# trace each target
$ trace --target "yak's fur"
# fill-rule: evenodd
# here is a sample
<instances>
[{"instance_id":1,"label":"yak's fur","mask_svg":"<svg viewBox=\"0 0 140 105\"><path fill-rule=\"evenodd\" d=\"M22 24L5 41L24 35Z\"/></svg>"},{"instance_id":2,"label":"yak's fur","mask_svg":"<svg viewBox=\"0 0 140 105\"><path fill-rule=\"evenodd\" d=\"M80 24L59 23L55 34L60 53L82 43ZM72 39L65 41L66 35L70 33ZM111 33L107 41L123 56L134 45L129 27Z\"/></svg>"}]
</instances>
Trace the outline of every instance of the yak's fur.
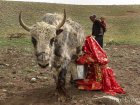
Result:
<instances>
[{"instance_id":1,"label":"yak's fur","mask_svg":"<svg viewBox=\"0 0 140 105\"><path fill-rule=\"evenodd\" d=\"M65 94L65 78L68 67L71 63L75 63L76 58L77 60L77 55L80 53L79 50L82 46L84 42L85 36L84 32L81 25L76 22L71 20L70 18L66 19L64 25L60 28L64 30L58 35L56 35L56 26L62 21L63 15L55 13L54 14L50 13L48 13L44 15L41 22L38 22L31 27L30 30L31 35L35 50L35 53L37 57L37 61L40 66L42 66L42 64L45 68L47 63L47 67L49 62L49 66L50 64L52 68L56 69L57 73L57 89L59 93L61 93ZM52 40L53 38L53 42Z\"/></svg>"},{"instance_id":2,"label":"yak's fur","mask_svg":"<svg viewBox=\"0 0 140 105\"><path fill-rule=\"evenodd\" d=\"M63 30L63 32L59 35L56 37L56 40L54 44L55 48L54 46L54 51L55 55L61 56L64 59L72 60L72 59L76 54L77 56L77 48L81 47L83 44L85 37L85 36L82 26L76 22L71 20L69 17L65 22L65 23L62 28ZM62 19L62 15L58 14L54 13L56 14L47 13L46 16L45 14L42 20L46 23L49 24L56 26L59 24ZM54 62L57 63L57 61Z\"/></svg>"}]
</instances>

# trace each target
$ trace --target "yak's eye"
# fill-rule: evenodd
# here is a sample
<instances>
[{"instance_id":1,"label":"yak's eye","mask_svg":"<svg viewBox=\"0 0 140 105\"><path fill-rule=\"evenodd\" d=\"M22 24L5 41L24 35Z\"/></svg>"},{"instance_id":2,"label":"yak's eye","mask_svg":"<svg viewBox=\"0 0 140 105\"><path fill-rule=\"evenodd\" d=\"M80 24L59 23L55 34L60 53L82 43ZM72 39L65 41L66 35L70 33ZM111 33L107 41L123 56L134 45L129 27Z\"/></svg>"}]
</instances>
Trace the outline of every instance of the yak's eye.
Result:
<instances>
[{"instance_id":1,"label":"yak's eye","mask_svg":"<svg viewBox=\"0 0 140 105\"><path fill-rule=\"evenodd\" d=\"M35 48L37 44L37 40L33 37L32 38L32 42L34 46Z\"/></svg>"},{"instance_id":2,"label":"yak's eye","mask_svg":"<svg viewBox=\"0 0 140 105\"><path fill-rule=\"evenodd\" d=\"M50 40L50 44L52 47L54 40L55 42L55 38L53 38Z\"/></svg>"}]
</instances>

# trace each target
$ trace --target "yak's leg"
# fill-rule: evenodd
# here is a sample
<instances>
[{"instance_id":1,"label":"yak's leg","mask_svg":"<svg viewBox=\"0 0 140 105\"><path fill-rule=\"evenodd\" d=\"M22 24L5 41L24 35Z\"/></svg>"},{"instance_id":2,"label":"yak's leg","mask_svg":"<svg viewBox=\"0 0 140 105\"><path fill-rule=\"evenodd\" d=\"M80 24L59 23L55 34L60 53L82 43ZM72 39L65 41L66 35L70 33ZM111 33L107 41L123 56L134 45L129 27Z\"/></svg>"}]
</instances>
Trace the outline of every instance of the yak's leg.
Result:
<instances>
[{"instance_id":1,"label":"yak's leg","mask_svg":"<svg viewBox=\"0 0 140 105\"><path fill-rule=\"evenodd\" d=\"M67 69L66 68L62 68L58 76L57 84L56 91L57 91L58 101L63 102L64 102L68 99L68 95L66 94L66 90L65 86L66 82L66 77Z\"/></svg>"},{"instance_id":2,"label":"yak's leg","mask_svg":"<svg viewBox=\"0 0 140 105\"><path fill-rule=\"evenodd\" d=\"M66 68L62 68L59 74L58 75L57 88L56 88L59 94L62 95L66 96L66 91L65 87L66 81L66 77L67 69Z\"/></svg>"},{"instance_id":3,"label":"yak's leg","mask_svg":"<svg viewBox=\"0 0 140 105\"><path fill-rule=\"evenodd\" d=\"M58 74L57 85L56 89L57 89L58 96L58 100L61 101L66 101L64 100L69 99L69 97L66 93L66 88L65 87L66 81L66 77L67 69L68 61L65 61L61 67L61 69L59 73Z\"/></svg>"}]
</instances>

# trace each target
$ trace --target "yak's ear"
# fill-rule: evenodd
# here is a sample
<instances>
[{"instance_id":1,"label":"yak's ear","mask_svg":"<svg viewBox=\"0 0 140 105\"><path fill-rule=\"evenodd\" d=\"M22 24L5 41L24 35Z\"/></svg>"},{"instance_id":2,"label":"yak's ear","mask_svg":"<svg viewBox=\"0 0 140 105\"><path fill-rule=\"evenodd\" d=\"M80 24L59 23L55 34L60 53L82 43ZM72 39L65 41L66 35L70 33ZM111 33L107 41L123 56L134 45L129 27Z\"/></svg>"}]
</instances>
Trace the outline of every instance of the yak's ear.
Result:
<instances>
[{"instance_id":1,"label":"yak's ear","mask_svg":"<svg viewBox=\"0 0 140 105\"><path fill-rule=\"evenodd\" d=\"M59 35L63 30L64 29L60 29L56 30L56 35Z\"/></svg>"}]
</instances>

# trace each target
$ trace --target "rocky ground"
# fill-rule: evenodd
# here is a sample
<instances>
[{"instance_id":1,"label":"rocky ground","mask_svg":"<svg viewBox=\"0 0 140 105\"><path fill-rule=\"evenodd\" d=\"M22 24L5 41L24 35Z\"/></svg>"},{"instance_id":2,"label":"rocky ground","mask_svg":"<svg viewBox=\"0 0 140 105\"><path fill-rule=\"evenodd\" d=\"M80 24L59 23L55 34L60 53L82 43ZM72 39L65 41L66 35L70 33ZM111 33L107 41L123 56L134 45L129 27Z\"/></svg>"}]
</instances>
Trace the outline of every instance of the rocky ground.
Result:
<instances>
[{"instance_id":1,"label":"rocky ground","mask_svg":"<svg viewBox=\"0 0 140 105\"><path fill-rule=\"evenodd\" d=\"M46 69L43 69L39 68L35 61L35 58L33 52L34 51L30 51L30 48L24 47L4 47L0 48L0 105L116 105L109 101L103 101L95 102L96 98L98 98L104 96L108 96L108 95L100 91L82 91L78 90L69 84L69 74L68 72L67 79L67 91L71 97L73 99L67 100L68 101L62 103L57 101L57 97L54 95L55 89L55 85L54 81L52 77L53 71L50 71ZM140 101L140 91L139 93L140 87L140 53L140 46L132 45L109 45L104 48L105 49L110 60L109 66L113 68L115 73L116 73L116 78L121 85L126 91L126 95L116 95L115 97L119 98L119 102L120 101L125 104L122 105L136 105L136 101Z\"/></svg>"}]
</instances>

